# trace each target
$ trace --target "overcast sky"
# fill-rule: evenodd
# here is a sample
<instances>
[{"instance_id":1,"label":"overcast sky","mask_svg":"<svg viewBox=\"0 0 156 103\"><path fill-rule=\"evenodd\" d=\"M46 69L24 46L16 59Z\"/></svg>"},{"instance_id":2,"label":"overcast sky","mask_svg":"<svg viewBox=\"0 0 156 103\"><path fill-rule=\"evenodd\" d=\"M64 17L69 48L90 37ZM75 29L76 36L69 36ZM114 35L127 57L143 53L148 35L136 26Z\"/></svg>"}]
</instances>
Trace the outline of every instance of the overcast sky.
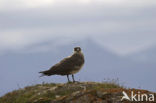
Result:
<instances>
[{"instance_id":1,"label":"overcast sky","mask_svg":"<svg viewBox=\"0 0 156 103\"><path fill-rule=\"evenodd\" d=\"M0 81L2 82L0 86L0 96L5 93L12 90L17 89L17 83L22 87L29 85L29 82L38 83L42 80L38 78L38 71L45 70L57 62L63 57L70 53L72 46L81 45L85 55L86 61L85 66L81 73L77 74L79 79L87 81L97 81L107 77L118 78L131 87L137 88L139 84L145 89L155 91L156 89L155 83L153 78L155 78L155 69L156 33L156 0L0 0L0 64L1 68ZM62 76L62 79L53 77L48 80L51 82L62 82L66 80ZM148 51L151 51L148 56L140 51ZM99 75L99 78L91 79L95 77L92 74ZM87 46L82 47L86 42ZM141 63L140 60L146 61ZM47 81L48 78L43 79ZM32 82L36 80L38 82Z\"/></svg>"},{"instance_id":2,"label":"overcast sky","mask_svg":"<svg viewBox=\"0 0 156 103\"><path fill-rule=\"evenodd\" d=\"M156 12L156 0L10 0L0 0L0 53L3 53L7 51L20 52L26 51L32 49L37 49L31 51L41 52L49 50L50 46L56 47L60 45L63 45L87 39L91 39L95 41L100 45L120 55L130 54L133 53L156 46ZM47 43L44 45L42 44Z\"/></svg>"}]
</instances>

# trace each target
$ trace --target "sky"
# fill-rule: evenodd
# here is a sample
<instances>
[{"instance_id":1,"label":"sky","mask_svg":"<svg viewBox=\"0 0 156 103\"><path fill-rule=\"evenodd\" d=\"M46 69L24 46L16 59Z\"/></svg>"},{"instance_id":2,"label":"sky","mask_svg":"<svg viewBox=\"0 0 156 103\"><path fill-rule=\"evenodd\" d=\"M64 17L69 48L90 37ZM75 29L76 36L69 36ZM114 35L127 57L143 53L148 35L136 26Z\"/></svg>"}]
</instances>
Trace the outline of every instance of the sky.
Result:
<instances>
[{"instance_id":1,"label":"sky","mask_svg":"<svg viewBox=\"0 0 156 103\"><path fill-rule=\"evenodd\" d=\"M155 76L155 64L156 58L155 54L156 48L156 1L154 0L10 0L0 0L0 67L1 65L0 80L2 83L0 86L0 96L8 92L18 88L17 84L19 84L23 87L28 86L31 82L37 80L33 83L41 83L41 79L38 78L38 71L48 68L70 53L73 48L72 45L82 45L86 58L85 69L78 76L83 80L93 80L98 79L91 76L95 74L99 76L99 81L104 78L107 77L115 78L120 77L120 79L130 86L136 88L140 85L145 89L156 91L156 84L152 81ZM52 80L65 81L63 77L61 79L53 77L55 78L46 78L42 79L48 82Z\"/></svg>"},{"instance_id":2,"label":"sky","mask_svg":"<svg viewBox=\"0 0 156 103\"><path fill-rule=\"evenodd\" d=\"M7 51L19 52L23 52L30 49L36 49L30 51L42 52L48 50L48 46L46 45L38 46L43 43L48 42L51 47L51 44L57 48L59 44L62 45L76 42L88 38L92 39L104 47L119 55L126 55L134 53L142 50L147 49L156 45L156 34L155 36L156 28L155 30L156 24L156 0L73 0L36 0L11 0L13 1L5 0L0 0L0 53L2 54Z\"/></svg>"}]
</instances>

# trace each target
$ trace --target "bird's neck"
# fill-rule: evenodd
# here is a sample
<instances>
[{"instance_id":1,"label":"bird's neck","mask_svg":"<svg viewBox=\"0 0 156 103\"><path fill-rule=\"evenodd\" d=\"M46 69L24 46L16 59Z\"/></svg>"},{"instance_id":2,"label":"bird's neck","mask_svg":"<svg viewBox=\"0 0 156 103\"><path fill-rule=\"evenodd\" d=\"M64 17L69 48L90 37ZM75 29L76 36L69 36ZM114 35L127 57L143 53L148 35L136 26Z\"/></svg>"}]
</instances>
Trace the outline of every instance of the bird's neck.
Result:
<instances>
[{"instance_id":1,"label":"bird's neck","mask_svg":"<svg viewBox=\"0 0 156 103\"><path fill-rule=\"evenodd\" d=\"M73 54L82 54L82 52L80 50L79 52L75 51L74 52Z\"/></svg>"},{"instance_id":2,"label":"bird's neck","mask_svg":"<svg viewBox=\"0 0 156 103\"><path fill-rule=\"evenodd\" d=\"M81 51L79 52L74 52L73 55L78 55L83 57L84 56L82 52Z\"/></svg>"}]
</instances>

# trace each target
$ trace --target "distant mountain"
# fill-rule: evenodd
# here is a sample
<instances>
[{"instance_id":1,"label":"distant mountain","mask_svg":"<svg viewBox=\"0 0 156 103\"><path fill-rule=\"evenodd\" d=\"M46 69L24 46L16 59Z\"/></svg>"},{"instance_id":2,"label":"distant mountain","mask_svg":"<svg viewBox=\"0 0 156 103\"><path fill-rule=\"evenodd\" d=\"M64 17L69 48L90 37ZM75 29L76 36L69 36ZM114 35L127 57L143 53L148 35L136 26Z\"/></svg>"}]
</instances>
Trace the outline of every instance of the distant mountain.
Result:
<instances>
[{"instance_id":1,"label":"distant mountain","mask_svg":"<svg viewBox=\"0 0 156 103\"><path fill-rule=\"evenodd\" d=\"M20 88L26 86L43 82L65 82L67 81L66 77L59 76L55 76L39 78L39 71L46 70L50 68L53 65L65 57L71 55L72 51L75 46L81 46L85 56L85 64L83 68L79 73L75 75L75 79L81 81L102 81L112 79L119 79L121 84L126 84L126 86L137 88L141 88L149 90L156 91L156 83L154 79L155 77L156 68L156 64L154 63L148 63L137 62L130 59L129 58L121 57L102 47L97 44L93 41L88 39L84 40L76 42L76 43L57 47L57 50L53 50L45 52L31 53L30 52L26 53L7 53L4 55L0 56L0 67L1 65L0 79L1 83L0 88L0 95L1 95L9 91Z\"/></svg>"},{"instance_id":2,"label":"distant mountain","mask_svg":"<svg viewBox=\"0 0 156 103\"><path fill-rule=\"evenodd\" d=\"M149 48L145 50L141 51L138 52L127 56L127 58L131 58L129 59L133 60L137 62L141 62L146 63L146 62L151 63L156 63L156 46Z\"/></svg>"}]
</instances>

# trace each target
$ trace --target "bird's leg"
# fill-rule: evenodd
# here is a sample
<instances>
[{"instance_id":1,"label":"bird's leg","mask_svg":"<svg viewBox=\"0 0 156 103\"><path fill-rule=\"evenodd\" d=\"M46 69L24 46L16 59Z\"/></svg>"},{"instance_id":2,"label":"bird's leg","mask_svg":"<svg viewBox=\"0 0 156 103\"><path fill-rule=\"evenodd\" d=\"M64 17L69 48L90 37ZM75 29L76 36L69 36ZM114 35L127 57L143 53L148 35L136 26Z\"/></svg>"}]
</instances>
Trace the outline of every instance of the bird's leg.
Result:
<instances>
[{"instance_id":1,"label":"bird's leg","mask_svg":"<svg viewBox=\"0 0 156 103\"><path fill-rule=\"evenodd\" d=\"M74 83L75 82L74 75L72 73L72 77Z\"/></svg>"},{"instance_id":2,"label":"bird's leg","mask_svg":"<svg viewBox=\"0 0 156 103\"><path fill-rule=\"evenodd\" d=\"M69 77L69 75L67 75L68 82L70 82Z\"/></svg>"}]
</instances>

